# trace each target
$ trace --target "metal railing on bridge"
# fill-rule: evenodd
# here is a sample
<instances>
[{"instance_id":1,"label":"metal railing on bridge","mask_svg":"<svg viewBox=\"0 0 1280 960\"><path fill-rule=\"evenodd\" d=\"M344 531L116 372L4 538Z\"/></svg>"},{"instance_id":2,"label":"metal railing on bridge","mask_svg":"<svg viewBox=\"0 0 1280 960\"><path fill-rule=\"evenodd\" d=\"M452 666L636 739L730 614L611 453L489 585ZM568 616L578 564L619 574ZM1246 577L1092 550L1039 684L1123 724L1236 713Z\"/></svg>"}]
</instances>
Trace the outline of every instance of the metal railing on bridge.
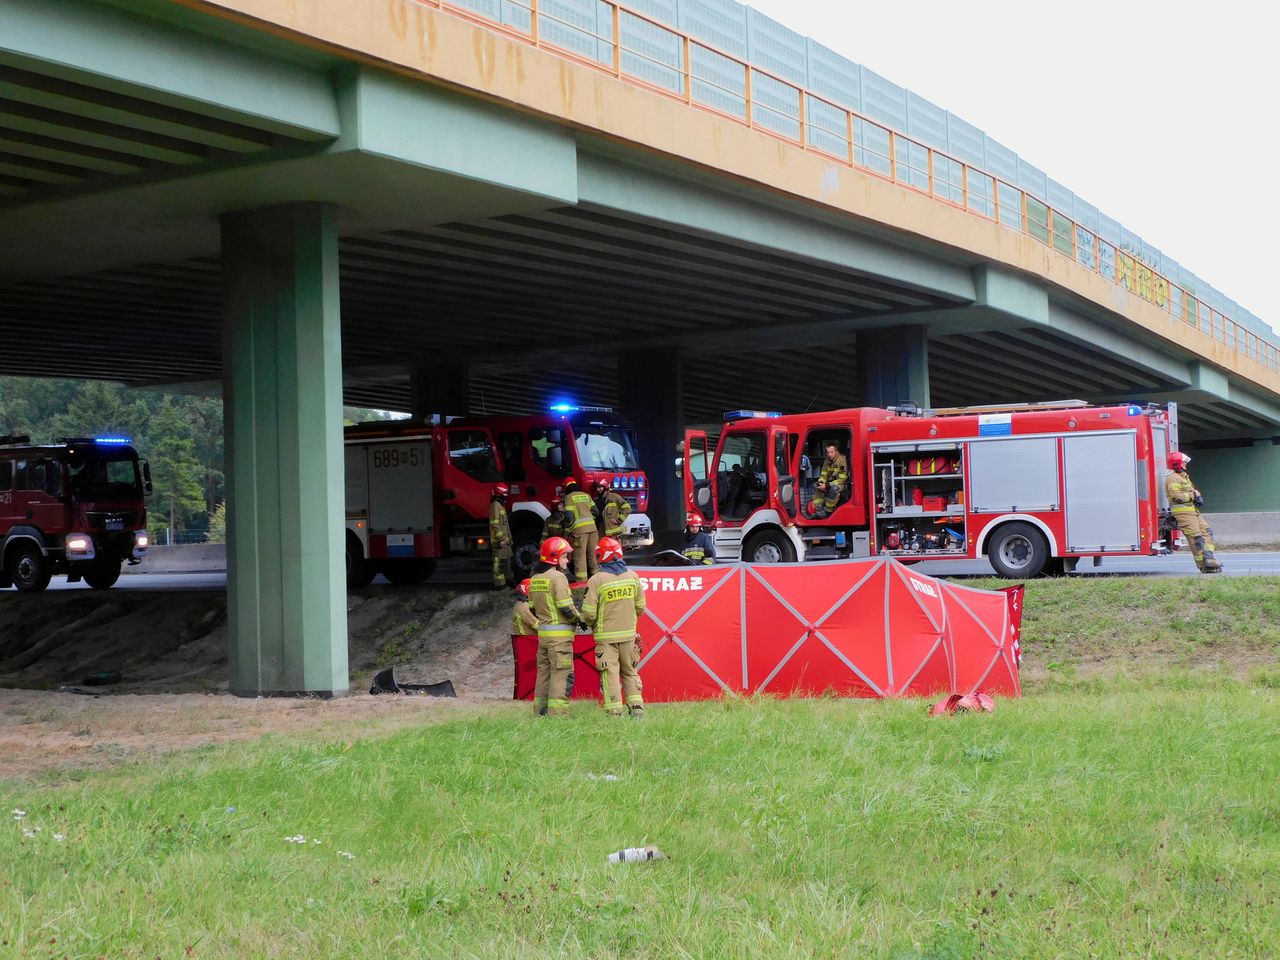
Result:
<instances>
[{"instance_id":1,"label":"metal railing on bridge","mask_svg":"<svg viewBox=\"0 0 1280 960\"><path fill-rule=\"evenodd\" d=\"M966 212L1034 238L1272 371L1280 371L1280 348L1231 319L1132 254L1109 242L1025 189L736 56L615 0L598 0L594 18L556 0L416 0L625 80L777 137L796 146L882 178Z\"/></svg>"}]
</instances>

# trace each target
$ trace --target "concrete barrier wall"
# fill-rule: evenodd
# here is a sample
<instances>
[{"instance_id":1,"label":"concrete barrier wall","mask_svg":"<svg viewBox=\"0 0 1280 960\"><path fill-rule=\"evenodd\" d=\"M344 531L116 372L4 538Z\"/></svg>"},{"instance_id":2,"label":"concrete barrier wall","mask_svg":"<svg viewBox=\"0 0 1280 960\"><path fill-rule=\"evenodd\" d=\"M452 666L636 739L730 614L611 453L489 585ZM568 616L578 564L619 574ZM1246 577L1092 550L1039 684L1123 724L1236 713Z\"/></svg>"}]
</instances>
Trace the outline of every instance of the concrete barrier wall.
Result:
<instances>
[{"instance_id":1,"label":"concrete barrier wall","mask_svg":"<svg viewBox=\"0 0 1280 960\"><path fill-rule=\"evenodd\" d=\"M225 544L190 544L192 545L154 546L149 548L147 557L138 565L125 565L124 572L130 574L153 573L187 573L225 571L227 564Z\"/></svg>"},{"instance_id":2,"label":"concrete barrier wall","mask_svg":"<svg viewBox=\"0 0 1280 960\"><path fill-rule=\"evenodd\" d=\"M1213 531L1216 545L1220 547L1228 547L1239 544L1280 544L1280 512L1241 512L1239 513L1208 513L1204 515Z\"/></svg>"}]
</instances>

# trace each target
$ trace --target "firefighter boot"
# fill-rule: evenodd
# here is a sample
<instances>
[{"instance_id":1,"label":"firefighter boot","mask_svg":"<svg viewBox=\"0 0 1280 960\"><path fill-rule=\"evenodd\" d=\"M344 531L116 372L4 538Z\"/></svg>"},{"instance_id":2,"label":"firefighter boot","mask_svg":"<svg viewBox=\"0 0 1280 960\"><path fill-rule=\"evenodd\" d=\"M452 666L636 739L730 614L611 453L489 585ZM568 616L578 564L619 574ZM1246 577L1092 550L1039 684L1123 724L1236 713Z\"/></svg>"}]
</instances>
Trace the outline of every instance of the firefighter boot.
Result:
<instances>
[{"instance_id":1,"label":"firefighter boot","mask_svg":"<svg viewBox=\"0 0 1280 960\"><path fill-rule=\"evenodd\" d=\"M1206 540L1203 550L1203 572L1208 573L1214 573L1221 572L1222 568L1221 564L1216 558L1216 553L1212 541Z\"/></svg>"},{"instance_id":2,"label":"firefighter boot","mask_svg":"<svg viewBox=\"0 0 1280 960\"><path fill-rule=\"evenodd\" d=\"M1193 558L1199 571L1202 573L1208 572L1206 564L1205 551L1205 542L1203 536L1197 535L1192 538L1191 543Z\"/></svg>"}]
</instances>

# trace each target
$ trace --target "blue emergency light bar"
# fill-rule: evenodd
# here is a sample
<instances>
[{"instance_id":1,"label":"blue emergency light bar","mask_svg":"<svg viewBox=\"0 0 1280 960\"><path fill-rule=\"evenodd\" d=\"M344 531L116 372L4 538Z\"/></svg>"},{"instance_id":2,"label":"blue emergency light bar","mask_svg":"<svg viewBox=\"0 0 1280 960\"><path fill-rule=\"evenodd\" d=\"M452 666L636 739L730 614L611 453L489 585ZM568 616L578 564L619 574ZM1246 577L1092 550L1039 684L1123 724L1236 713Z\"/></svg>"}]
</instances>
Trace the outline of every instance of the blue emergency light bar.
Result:
<instances>
[{"instance_id":1,"label":"blue emergency light bar","mask_svg":"<svg viewBox=\"0 0 1280 960\"><path fill-rule=\"evenodd\" d=\"M549 407L550 411L558 413L585 412L593 412L612 413L613 409L609 407L593 406L585 406L567 403L556 403Z\"/></svg>"},{"instance_id":2,"label":"blue emergency light bar","mask_svg":"<svg viewBox=\"0 0 1280 960\"><path fill-rule=\"evenodd\" d=\"M727 422L745 419L764 418L776 418L781 417L781 413L777 411L743 410L724 412L724 420Z\"/></svg>"},{"instance_id":3,"label":"blue emergency light bar","mask_svg":"<svg viewBox=\"0 0 1280 960\"><path fill-rule=\"evenodd\" d=\"M93 443L101 445L128 445L132 443L131 438L121 437L111 437L97 437L93 438Z\"/></svg>"}]
</instances>

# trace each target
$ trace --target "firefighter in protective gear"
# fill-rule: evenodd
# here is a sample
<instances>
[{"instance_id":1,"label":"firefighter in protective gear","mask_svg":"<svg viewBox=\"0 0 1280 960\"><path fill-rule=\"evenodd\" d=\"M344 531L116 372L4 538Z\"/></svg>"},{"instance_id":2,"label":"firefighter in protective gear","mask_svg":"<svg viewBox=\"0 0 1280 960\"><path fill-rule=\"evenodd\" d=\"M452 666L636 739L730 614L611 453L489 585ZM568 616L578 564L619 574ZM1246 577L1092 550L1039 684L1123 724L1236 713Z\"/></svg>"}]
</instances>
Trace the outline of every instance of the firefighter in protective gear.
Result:
<instances>
[{"instance_id":1,"label":"firefighter in protective gear","mask_svg":"<svg viewBox=\"0 0 1280 960\"><path fill-rule=\"evenodd\" d=\"M635 718L643 715L642 685L636 667L638 656L636 640L638 618L645 608L644 586L638 576L624 565L621 541L607 536L598 544L596 556L601 568L589 580L583 612L594 634L597 669L600 674L604 710L611 716L622 716L625 706Z\"/></svg>"},{"instance_id":2,"label":"firefighter in protective gear","mask_svg":"<svg viewBox=\"0 0 1280 960\"><path fill-rule=\"evenodd\" d=\"M703 519L697 512L690 512L686 518L686 524L685 535L681 550L682 555L695 563L707 565L714 565L716 558L716 551L714 539L702 530Z\"/></svg>"},{"instance_id":3,"label":"firefighter in protective gear","mask_svg":"<svg viewBox=\"0 0 1280 960\"><path fill-rule=\"evenodd\" d=\"M538 628L538 621L532 610L529 598L529 590L530 580L526 579L516 586L516 598L513 609L511 633L516 636L532 636L537 634Z\"/></svg>"},{"instance_id":4,"label":"firefighter in protective gear","mask_svg":"<svg viewBox=\"0 0 1280 960\"><path fill-rule=\"evenodd\" d=\"M594 503L589 495L579 487L577 481L571 478L565 483L565 501L566 523L571 525L568 532L572 534L573 563L575 581L584 581L598 570L595 552L599 540Z\"/></svg>"},{"instance_id":5,"label":"firefighter in protective gear","mask_svg":"<svg viewBox=\"0 0 1280 960\"><path fill-rule=\"evenodd\" d=\"M551 499L549 516L543 523L541 541L554 537L567 537L568 533L565 528L567 517L563 505L563 500L559 497Z\"/></svg>"},{"instance_id":6,"label":"firefighter in protective gear","mask_svg":"<svg viewBox=\"0 0 1280 960\"><path fill-rule=\"evenodd\" d=\"M492 557L493 586L498 587L508 586L515 581L510 570L513 542L505 503L509 490L506 484L497 484L492 488L489 516L489 533Z\"/></svg>"},{"instance_id":7,"label":"firefighter in protective gear","mask_svg":"<svg viewBox=\"0 0 1280 960\"><path fill-rule=\"evenodd\" d=\"M1171 452L1167 462L1169 470L1165 482L1166 495L1175 521L1189 543L1198 569L1203 573L1213 573L1222 570L1221 564L1216 558L1212 531L1201 515L1198 506L1201 501L1200 494L1189 477L1186 467L1191 458L1182 452Z\"/></svg>"},{"instance_id":8,"label":"firefighter in protective gear","mask_svg":"<svg viewBox=\"0 0 1280 960\"><path fill-rule=\"evenodd\" d=\"M534 705L537 715L566 715L569 707L568 679L573 669L575 624L584 622L582 615L574 605L565 571L572 548L564 538L553 537L542 544L538 564L529 583L529 593L532 610L537 620L538 647Z\"/></svg>"},{"instance_id":9,"label":"firefighter in protective gear","mask_svg":"<svg viewBox=\"0 0 1280 960\"><path fill-rule=\"evenodd\" d=\"M595 503L600 522L599 526L601 538L607 537L620 538L624 532L625 522L631 511L631 505L625 498L611 488L607 481L599 480L596 485L597 497Z\"/></svg>"},{"instance_id":10,"label":"firefighter in protective gear","mask_svg":"<svg viewBox=\"0 0 1280 960\"><path fill-rule=\"evenodd\" d=\"M820 519L828 517L836 508L844 491L849 487L849 468L847 459L840 453L835 444L828 444L826 448L826 458L820 470L815 488L817 492L813 502L814 516Z\"/></svg>"}]
</instances>

